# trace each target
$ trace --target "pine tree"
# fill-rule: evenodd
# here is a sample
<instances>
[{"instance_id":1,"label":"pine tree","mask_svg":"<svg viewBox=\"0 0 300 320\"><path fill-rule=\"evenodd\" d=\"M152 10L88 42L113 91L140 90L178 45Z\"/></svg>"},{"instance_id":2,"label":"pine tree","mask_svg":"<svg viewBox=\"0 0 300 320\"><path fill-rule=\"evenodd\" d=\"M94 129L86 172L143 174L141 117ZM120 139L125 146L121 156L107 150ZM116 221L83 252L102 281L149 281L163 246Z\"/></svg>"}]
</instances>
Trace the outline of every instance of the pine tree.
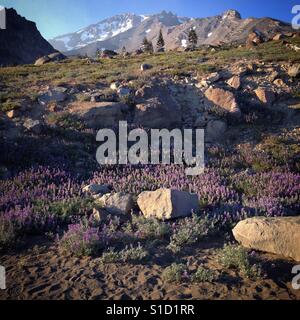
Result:
<instances>
[{"instance_id":1,"label":"pine tree","mask_svg":"<svg viewBox=\"0 0 300 320\"><path fill-rule=\"evenodd\" d=\"M162 51L164 50L165 42L163 36L161 28L159 34L159 35L157 43L157 49L158 51Z\"/></svg>"},{"instance_id":2,"label":"pine tree","mask_svg":"<svg viewBox=\"0 0 300 320\"><path fill-rule=\"evenodd\" d=\"M150 43L146 37L145 37L142 44L142 50L147 53L153 53L153 45L151 41Z\"/></svg>"},{"instance_id":3,"label":"pine tree","mask_svg":"<svg viewBox=\"0 0 300 320\"><path fill-rule=\"evenodd\" d=\"M195 30L193 29L191 29L189 33L188 38L190 48L194 50L197 45L198 41L198 37Z\"/></svg>"}]
</instances>

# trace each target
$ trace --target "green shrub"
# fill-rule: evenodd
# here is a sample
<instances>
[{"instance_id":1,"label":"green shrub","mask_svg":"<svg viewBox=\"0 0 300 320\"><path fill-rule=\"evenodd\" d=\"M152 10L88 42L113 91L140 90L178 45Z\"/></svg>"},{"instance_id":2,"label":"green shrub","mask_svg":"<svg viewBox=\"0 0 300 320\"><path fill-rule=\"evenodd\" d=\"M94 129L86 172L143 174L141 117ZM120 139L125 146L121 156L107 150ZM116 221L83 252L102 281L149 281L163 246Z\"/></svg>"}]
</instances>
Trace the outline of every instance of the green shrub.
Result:
<instances>
[{"instance_id":1,"label":"green shrub","mask_svg":"<svg viewBox=\"0 0 300 320\"><path fill-rule=\"evenodd\" d=\"M201 265L193 275L192 277L192 281L197 283L206 282L212 282L217 279L217 275L216 275L215 271L209 270L210 269L206 269L203 267Z\"/></svg>"},{"instance_id":2,"label":"green shrub","mask_svg":"<svg viewBox=\"0 0 300 320\"><path fill-rule=\"evenodd\" d=\"M219 260L222 265L226 268L231 268L235 269L240 272L245 276L249 278L259 278L261 275L261 270L259 266L255 265L251 265L249 259L247 250L240 246L234 245L225 245L223 249L219 252Z\"/></svg>"},{"instance_id":3,"label":"green shrub","mask_svg":"<svg viewBox=\"0 0 300 320\"><path fill-rule=\"evenodd\" d=\"M93 207L93 200L89 198L81 198L78 197L62 201L52 202L47 202L39 200L35 202L34 207L34 211L39 214L43 214L43 212L52 214L56 217L61 219L63 221L67 221L73 216L83 216L87 214Z\"/></svg>"},{"instance_id":4,"label":"green shrub","mask_svg":"<svg viewBox=\"0 0 300 320\"><path fill-rule=\"evenodd\" d=\"M168 247L172 252L176 253L180 252L182 248L193 244L197 242L202 238L208 235L210 226L209 221L205 218L201 218L195 215L191 218L187 218L179 222L178 226L174 229L169 246Z\"/></svg>"},{"instance_id":5,"label":"green shrub","mask_svg":"<svg viewBox=\"0 0 300 320\"><path fill-rule=\"evenodd\" d=\"M124 263L131 262L136 262L144 260L148 255L148 253L139 243L137 247L131 246L124 249L120 251L115 251L115 250L111 248L106 252L103 253L101 258L100 259L100 263L103 264L111 263L124 262Z\"/></svg>"},{"instance_id":6,"label":"green shrub","mask_svg":"<svg viewBox=\"0 0 300 320\"><path fill-rule=\"evenodd\" d=\"M147 239L151 240L158 239L163 239L168 236L170 235L170 233L171 229L169 225L163 222L158 221L157 219L153 218L148 219L142 216L133 215L131 224L126 226L128 232L133 233L142 239Z\"/></svg>"},{"instance_id":7,"label":"green shrub","mask_svg":"<svg viewBox=\"0 0 300 320\"><path fill-rule=\"evenodd\" d=\"M82 121L75 115L70 114L66 112L62 112L58 113L52 113L47 116L47 120L48 124L53 125L55 125L61 127L65 129L82 130L85 128L85 127Z\"/></svg>"},{"instance_id":8,"label":"green shrub","mask_svg":"<svg viewBox=\"0 0 300 320\"><path fill-rule=\"evenodd\" d=\"M185 266L182 264L173 263L173 264L167 267L163 270L162 277L165 282L176 283L180 283L183 279L184 274L186 270L185 271Z\"/></svg>"}]
</instances>

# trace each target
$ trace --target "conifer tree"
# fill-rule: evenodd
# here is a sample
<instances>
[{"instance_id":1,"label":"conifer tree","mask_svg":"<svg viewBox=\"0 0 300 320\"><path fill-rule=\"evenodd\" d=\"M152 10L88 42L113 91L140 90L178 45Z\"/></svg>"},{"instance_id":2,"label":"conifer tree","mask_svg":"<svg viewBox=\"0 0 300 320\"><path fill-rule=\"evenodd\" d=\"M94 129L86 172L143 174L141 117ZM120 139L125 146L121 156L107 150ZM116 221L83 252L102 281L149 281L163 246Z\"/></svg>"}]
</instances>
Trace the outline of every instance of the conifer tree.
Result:
<instances>
[{"instance_id":1,"label":"conifer tree","mask_svg":"<svg viewBox=\"0 0 300 320\"><path fill-rule=\"evenodd\" d=\"M196 48L198 41L198 37L195 30L193 29L191 29L189 33L188 38L190 48L194 50Z\"/></svg>"},{"instance_id":2,"label":"conifer tree","mask_svg":"<svg viewBox=\"0 0 300 320\"><path fill-rule=\"evenodd\" d=\"M161 28L159 34L159 35L157 43L157 50L159 51L164 50L165 42L163 36Z\"/></svg>"}]
</instances>

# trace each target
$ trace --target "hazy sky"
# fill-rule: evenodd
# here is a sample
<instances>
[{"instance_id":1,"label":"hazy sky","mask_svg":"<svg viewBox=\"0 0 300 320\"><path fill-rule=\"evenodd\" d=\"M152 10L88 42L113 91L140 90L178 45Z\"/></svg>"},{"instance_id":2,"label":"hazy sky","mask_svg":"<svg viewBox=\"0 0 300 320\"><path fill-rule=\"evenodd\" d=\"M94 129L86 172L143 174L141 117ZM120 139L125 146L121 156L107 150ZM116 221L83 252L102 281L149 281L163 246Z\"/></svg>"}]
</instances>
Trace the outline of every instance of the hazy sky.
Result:
<instances>
[{"instance_id":1,"label":"hazy sky","mask_svg":"<svg viewBox=\"0 0 300 320\"><path fill-rule=\"evenodd\" d=\"M236 9L241 13L243 18L251 16L256 17L263 17L267 16L290 22L292 18L291 10L293 6L300 2L296 0L0 0L0 5L15 8L20 14L28 19L36 22L39 29L43 36L48 39L58 35L76 31L83 27L119 13L130 12L140 14L158 13L163 10L171 11L181 16L196 17L205 17L219 14L228 9Z\"/></svg>"}]
</instances>

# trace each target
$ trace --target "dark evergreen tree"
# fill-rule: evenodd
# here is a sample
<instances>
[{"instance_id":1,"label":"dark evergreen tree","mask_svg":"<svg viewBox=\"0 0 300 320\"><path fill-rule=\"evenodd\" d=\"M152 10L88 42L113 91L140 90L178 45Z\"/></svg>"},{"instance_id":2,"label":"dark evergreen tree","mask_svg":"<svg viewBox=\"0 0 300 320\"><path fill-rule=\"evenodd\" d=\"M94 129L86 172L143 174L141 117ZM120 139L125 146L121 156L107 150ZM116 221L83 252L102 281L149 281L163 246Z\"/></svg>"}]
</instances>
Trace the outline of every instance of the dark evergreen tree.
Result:
<instances>
[{"instance_id":1,"label":"dark evergreen tree","mask_svg":"<svg viewBox=\"0 0 300 320\"><path fill-rule=\"evenodd\" d=\"M141 49L146 53L153 53L153 46L152 42L148 41L149 40L145 37L142 44L142 48Z\"/></svg>"},{"instance_id":2,"label":"dark evergreen tree","mask_svg":"<svg viewBox=\"0 0 300 320\"><path fill-rule=\"evenodd\" d=\"M162 51L164 50L165 42L163 36L161 28L159 34L159 35L157 43L157 49L158 51Z\"/></svg>"},{"instance_id":3,"label":"dark evergreen tree","mask_svg":"<svg viewBox=\"0 0 300 320\"><path fill-rule=\"evenodd\" d=\"M188 36L189 46L191 49L195 49L197 45L198 41L198 37L195 30L192 28L190 31Z\"/></svg>"}]
</instances>

